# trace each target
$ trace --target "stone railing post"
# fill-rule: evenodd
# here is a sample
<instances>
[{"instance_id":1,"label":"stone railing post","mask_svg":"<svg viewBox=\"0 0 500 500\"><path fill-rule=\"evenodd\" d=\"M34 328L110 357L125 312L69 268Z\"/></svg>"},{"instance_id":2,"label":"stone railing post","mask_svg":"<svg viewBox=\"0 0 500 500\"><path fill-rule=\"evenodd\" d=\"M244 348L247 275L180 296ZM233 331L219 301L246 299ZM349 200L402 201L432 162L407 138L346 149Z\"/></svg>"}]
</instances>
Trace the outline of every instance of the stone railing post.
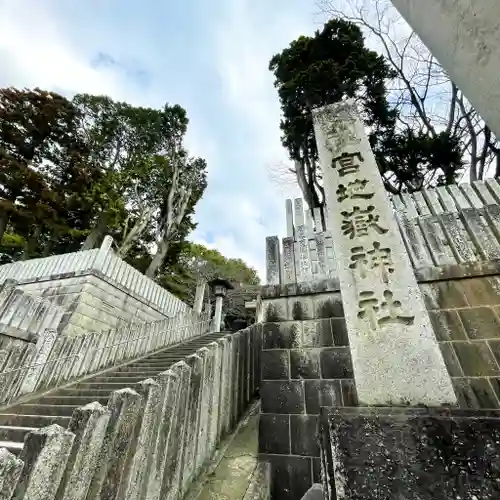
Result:
<instances>
[{"instance_id":1,"label":"stone railing post","mask_svg":"<svg viewBox=\"0 0 500 500\"><path fill-rule=\"evenodd\" d=\"M38 339L36 346L36 352L31 361L31 365L37 365L29 369L26 374L20 388L19 395L27 394L33 392L36 388L42 374L46 368L46 364L49 359L57 338L57 331L48 329L43 332ZM53 365L50 369L54 369Z\"/></svg>"},{"instance_id":2,"label":"stone railing post","mask_svg":"<svg viewBox=\"0 0 500 500\"><path fill-rule=\"evenodd\" d=\"M112 249L113 239L110 235L106 235L103 240L95 259L93 266L93 270L98 271L102 271L102 270L107 259L113 254Z\"/></svg>"}]
</instances>

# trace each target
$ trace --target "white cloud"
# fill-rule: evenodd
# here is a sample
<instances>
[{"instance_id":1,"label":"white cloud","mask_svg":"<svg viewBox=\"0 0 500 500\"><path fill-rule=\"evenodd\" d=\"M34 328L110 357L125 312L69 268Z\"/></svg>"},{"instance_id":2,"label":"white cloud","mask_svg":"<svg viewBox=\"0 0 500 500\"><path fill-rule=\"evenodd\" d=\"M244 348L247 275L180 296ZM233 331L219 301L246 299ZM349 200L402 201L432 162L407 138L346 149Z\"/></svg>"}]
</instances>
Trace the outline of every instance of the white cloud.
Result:
<instances>
[{"instance_id":1,"label":"white cloud","mask_svg":"<svg viewBox=\"0 0 500 500\"><path fill-rule=\"evenodd\" d=\"M302 16L287 15L287 10L269 7L269 2L263 1L231 0L226 2L223 17L214 30L216 67L226 95L226 102L236 115L247 133L245 148L241 153L242 163L239 168L252 170L250 175L240 174L251 184L227 186L226 194L220 194L221 199L202 214L210 213L216 220L211 222L212 227L218 226L223 230L214 236L213 246L229 257L240 257L258 270L261 278L265 280L265 237L275 235L284 236L285 224L284 198L300 195L299 187L288 181L277 186L273 179L278 169L273 168L282 162L289 163L286 152L280 144L280 106L273 83L273 75L268 69L270 57L285 47L297 36L313 29L313 24ZM204 241L202 230L195 233L198 242ZM200 226L206 227L211 223L204 221ZM228 196L229 191L236 194Z\"/></svg>"},{"instance_id":2,"label":"white cloud","mask_svg":"<svg viewBox=\"0 0 500 500\"><path fill-rule=\"evenodd\" d=\"M280 109L268 63L271 56L282 49L295 37L315 27L305 14L296 15L286 2L281 9L265 0L218 0L223 16L203 27L207 30L202 36L212 48L211 70L217 71L226 99L221 114L207 118L195 101L184 101L190 120L187 142L191 154L206 157L209 167L209 187L197 209L196 220L200 223L192 239L212 246L228 257L239 257L258 270L261 277L265 279L265 236L283 234L285 225L284 197L300 194L298 189L290 184L278 188L272 183L269 168L287 159L280 142ZM106 50L106 38L96 33L97 40L85 24L89 39L73 37L68 20L56 7L57 2L24 0L0 0L0 86L37 87L54 90L69 95L79 92L105 94L137 104L158 106L185 97L172 94L167 87L178 78L174 67L168 75L156 68L155 83L147 93L133 86L117 67L94 67L91 62L97 48ZM207 123L215 130L226 120L236 117L238 126L223 140L216 139ZM117 48L128 33L116 33L111 29L106 35ZM156 54L148 53L143 56L151 71L152 59L162 57L159 49ZM223 154L242 145L242 149L229 156ZM235 163L229 163L227 157L241 158ZM140 58L140 50L136 46L134 58ZM204 85L201 75L197 85ZM212 99L208 93L203 99Z\"/></svg>"},{"instance_id":3,"label":"white cloud","mask_svg":"<svg viewBox=\"0 0 500 500\"><path fill-rule=\"evenodd\" d=\"M8 1L0 1L0 58L2 62L2 69L0 73L0 84L5 85L33 87L37 86L46 89L56 89L67 94L71 94L83 91L91 93L104 93L118 96L123 93L117 77L112 71L92 68L89 62L62 36L56 20L42 3L24 0Z\"/></svg>"}]
</instances>

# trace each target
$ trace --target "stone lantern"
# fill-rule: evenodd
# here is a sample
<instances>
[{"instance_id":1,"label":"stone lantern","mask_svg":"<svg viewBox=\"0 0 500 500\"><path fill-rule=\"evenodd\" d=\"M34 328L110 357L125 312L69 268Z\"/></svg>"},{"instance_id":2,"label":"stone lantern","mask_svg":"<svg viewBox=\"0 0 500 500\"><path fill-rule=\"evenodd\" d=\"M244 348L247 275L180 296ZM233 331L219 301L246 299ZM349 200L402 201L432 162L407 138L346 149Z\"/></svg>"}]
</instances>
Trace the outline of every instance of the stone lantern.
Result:
<instances>
[{"instance_id":1,"label":"stone lantern","mask_svg":"<svg viewBox=\"0 0 500 500\"><path fill-rule=\"evenodd\" d=\"M215 278L209 282L210 289L212 294L215 295L216 299L214 319L214 331L216 332L220 331L221 322L222 316L222 309L223 299L226 295L228 289L232 289L234 288L229 281L219 278Z\"/></svg>"}]
</instances>

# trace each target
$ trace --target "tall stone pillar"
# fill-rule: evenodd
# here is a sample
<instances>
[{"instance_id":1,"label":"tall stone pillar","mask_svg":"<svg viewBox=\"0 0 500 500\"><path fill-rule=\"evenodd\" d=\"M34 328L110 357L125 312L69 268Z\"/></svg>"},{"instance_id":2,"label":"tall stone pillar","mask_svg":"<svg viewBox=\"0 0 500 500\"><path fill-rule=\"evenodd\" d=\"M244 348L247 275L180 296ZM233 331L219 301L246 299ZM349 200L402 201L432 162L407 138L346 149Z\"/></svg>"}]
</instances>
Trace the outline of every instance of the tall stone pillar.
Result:
<instances>
[{"instance_id":1,"label":"tall stone pillar","mask_svg":"<svg viewBox=\"0 0 500 500\"><path fill-rule=\"evenodd\" d=\"M494 0L392 0L393 4L415 31L442 65L455 83L464 93L475 108L485 120L497 137L500 137L500 45L500 1Z\"/></svg>"},{"instance_id":2,"label":"tall stone pillar","mask_svg":"<svg viewBox=\"0 0 500 500\"><path fill-rule=\"evenodd\" d=\"M323 172L329 224L334 243L343 305L352 357L355 381L361 406L380 405L420 405L437 406L457 403L448 373L436 341L430 321L369 143L354 104L349 102L318 108L313 114L316 139Z\"/></svg>"}]
</instances>

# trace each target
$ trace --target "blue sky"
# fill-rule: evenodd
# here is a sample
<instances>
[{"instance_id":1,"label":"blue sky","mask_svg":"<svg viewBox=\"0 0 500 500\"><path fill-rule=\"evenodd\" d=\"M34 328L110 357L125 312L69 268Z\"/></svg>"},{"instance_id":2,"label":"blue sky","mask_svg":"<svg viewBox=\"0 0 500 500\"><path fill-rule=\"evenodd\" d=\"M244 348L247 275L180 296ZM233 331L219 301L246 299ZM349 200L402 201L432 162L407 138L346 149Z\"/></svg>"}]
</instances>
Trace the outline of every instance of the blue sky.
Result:
<instances>
[{"instance_id":1,"label":"blue sky","mask_svg":"<svg viewBox=\"0 0 500 500\"><path fill-rule=\"evenodd\" d=\"M209 166L208 188L197 208L196 219L199 225L191 239L216 248L228 257L240 257L259 270L263 278L265 236L283 234L285 225L284 199L299 193L293 185L278 186L269 171L287 158L280 144L279 106L271 75L267 68L270 57L299 35L312 33L318 26L315 15L317 11L314 0L154 0L0 0L0 85L51 89L69 95L78 92L103 94L138 105L161 107L165 102L181 104L187 110L190 122L187 144L192 153L206 158Z\"/></svg>"}]
</instances>

